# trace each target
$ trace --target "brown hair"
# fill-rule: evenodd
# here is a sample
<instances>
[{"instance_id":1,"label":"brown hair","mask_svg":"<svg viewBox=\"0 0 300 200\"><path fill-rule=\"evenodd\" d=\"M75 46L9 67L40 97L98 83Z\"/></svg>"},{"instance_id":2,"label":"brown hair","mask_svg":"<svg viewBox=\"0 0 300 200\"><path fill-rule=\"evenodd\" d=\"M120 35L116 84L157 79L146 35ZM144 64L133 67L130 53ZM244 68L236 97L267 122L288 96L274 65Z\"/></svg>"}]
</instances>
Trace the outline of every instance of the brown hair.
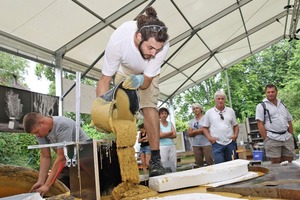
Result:
<instances>
[{"instance_id":1,"label":"brown hair","mask_svg":"<svg viewBox=\"0 0 300 200\"><path fill-rule=\"evenodd\" d=\"M32 112L33 113L29 113L24 116L23 123L24 131L28 133L31 133L32 130L38 122L38 120L42 118L43 117L42 115L38 113Z\"/></svg>"},{"instance_id":2,"label":"brown hair","mask_svg":"<svg viewBox=\"0 0 300 200\"><path fill-rule=\"evenodd\" d=\"M146 15L139 15L137 18L137 32L141 33L142 37L142 40L147 41L149 38L154 37L157 42L165 42L167 41L169 37L167 33L167 28L164 23L157 18L157 14L154 8L152 7L148 7L145 11ZM153 29L154 27L158 28L154 30Z\"/></svg>"},{"instance_id":3,"label":"brown hair","mask_svg":"<svg viewBox=\"0 0 300 200\"><path fill-rule=\"evenodd\" d=\"M266 92L267 88L275 88L276 92L277 91L277 87L273 84L268 83L267 85L266 83L265 90Z\"/></svg>"},{"instance_id":4,"label":"brown hair","mask_svg":"<svg viewBox=\"0 0 300 200\"><path fill-rule=\"evenodd\" d=\"M139 130L140 129L144 128L144 123L143 123L139 125L138 126Z\"/></svg>"},{"instance_id":5,"label":"brown hair","mask_svg":"<svg viewBox=\"0 0 300 200\"><path fill-rule=\"evenodd\" d=\"M159 110L159 116L162 112L166 112L169 116L169 112L167 108L163 107L162 106Z\"/></svg>"}]
</instances>

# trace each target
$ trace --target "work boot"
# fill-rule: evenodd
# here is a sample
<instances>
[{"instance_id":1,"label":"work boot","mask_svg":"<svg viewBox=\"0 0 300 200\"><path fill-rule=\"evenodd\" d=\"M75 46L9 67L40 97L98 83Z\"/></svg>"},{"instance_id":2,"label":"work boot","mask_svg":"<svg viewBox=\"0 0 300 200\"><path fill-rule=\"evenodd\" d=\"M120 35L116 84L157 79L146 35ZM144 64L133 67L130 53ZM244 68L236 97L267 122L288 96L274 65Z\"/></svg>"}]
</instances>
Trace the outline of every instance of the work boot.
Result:
<instances>
[{"instance_id":1,"label":"work boot","mask_svg":"<svg viewBox=\"0 0 300 200\"><path fill-rule=\"evenodd\" d=\"M151 158L149 162L149 177L160 176L160 175L164 175L166 172L163 166L162 165L161 161L160 154L156 155L152 153L151 154ZM157 151L159 152L159 150L154 150Z\"/></svg>"}]
</instances>

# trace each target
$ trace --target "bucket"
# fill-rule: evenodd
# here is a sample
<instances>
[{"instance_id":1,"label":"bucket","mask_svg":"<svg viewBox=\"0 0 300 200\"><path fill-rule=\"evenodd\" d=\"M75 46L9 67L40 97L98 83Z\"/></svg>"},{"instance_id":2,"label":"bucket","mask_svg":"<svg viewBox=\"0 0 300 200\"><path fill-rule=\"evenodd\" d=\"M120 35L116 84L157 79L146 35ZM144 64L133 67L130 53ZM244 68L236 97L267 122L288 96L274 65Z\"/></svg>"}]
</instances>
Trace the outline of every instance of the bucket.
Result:
<instances>
[{"instance_id":1,"label":"bucket","mask_svg":"<svg viewBox=\"0 0 300 200\"><path fill-rule=\"evenodd\" d=\"M92 122L91 125L96 127L99 131L112 132L112 123L113 119L125 120L129 120L135 122L136 118L135 116L137 111L139 110L139 100L138 95L136 90L130 90L122 88L122 82L121 82L101 97L97 97L92 104L91 113Z\"/></svg>"},{"instance_id":2,"label":"bucket","mask_svg":"<svg viewBox=\"0 0 300 200\"><path fill-rule=\"evenodd\" d=\"M254 150L252 151L253 159L254 160L262 161L263 159L263 151L261 150Z\"/></svg>"}]
</instances>

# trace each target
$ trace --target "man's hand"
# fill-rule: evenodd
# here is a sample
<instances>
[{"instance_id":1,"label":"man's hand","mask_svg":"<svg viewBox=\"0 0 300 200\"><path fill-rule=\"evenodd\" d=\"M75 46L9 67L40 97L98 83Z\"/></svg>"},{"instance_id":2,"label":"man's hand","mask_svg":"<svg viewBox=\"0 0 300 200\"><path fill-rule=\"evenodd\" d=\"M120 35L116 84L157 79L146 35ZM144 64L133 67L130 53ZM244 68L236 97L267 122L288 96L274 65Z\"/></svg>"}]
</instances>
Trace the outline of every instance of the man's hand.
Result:
<instances>
[{"instance_id":1,"label":"man's hand","mask_svg":"<svg viewBox=\"0 0 300 200\"><path fill-rule=\"evenodd\" d=\"M237 136L235 135L233 135L229 138L232 139L234 141L236 141L237 140Z\"/></svg>"},{"instance_id":2,"label":"man's hand","mask_svg":"<svg viewBox=\"0 0 300 200\"><path fill-rule=\"evenodd\" d=\"M45 197L43 196L49 191L50 187L45 185L42 186L37 189L33 191L36 192L40 193L41 197Z\"/></svg>"},{"instance_id":3,"label":"man's hand","mask_svg":"<svg viewBox=\"0 0 300 200\"><path fill-rule=\"evenodd\" d=\"M43 184L44 183L40 183L38 182L34 184L29 192L33 192L37 189L41 187Z\"/></svg>"},{"instance_id":4,"label":"man's hand","mask_svg":"<svg viewBox=\"0 0 300 200\"><path fill-rule=\"evenodd\" d=\"M213 137L209 137L208 139L211 144L214 144L218 139L219 138Z\"/></svg>"},{"instance_id":5,"label":"man's hand","mask_svg":"<svg viewBox=\"0 0 300 200\"><path fill-rule=\"evenodd\" d=\"M127 76L122 85L124 89L136 90L137 89L143 84L144 80L144 76L142 75L136 75L132 74L128 76Z\"/></svg>"}]
</instances>

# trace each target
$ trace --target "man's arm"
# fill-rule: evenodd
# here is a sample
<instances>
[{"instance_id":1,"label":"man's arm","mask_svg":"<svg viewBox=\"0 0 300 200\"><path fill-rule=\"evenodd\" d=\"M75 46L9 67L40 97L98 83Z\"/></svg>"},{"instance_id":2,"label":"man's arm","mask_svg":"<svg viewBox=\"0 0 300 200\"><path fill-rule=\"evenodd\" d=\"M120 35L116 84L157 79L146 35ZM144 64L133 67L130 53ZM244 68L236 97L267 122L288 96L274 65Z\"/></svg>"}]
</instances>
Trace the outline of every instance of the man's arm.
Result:
<instances>
[{"instance_id":1,"label":"man's arm","mask_svg":"<svg viewBox=\"0 0 300 200\"><path fill-rule=\"evenodd\" d=\"M51 156L50 149L48 148L42 148L41 150L40 163L40 167L38 180L32 187L30 191L31 192L32 192L41 187L46 181L50 167L51 163Z\"/></svg>"},{"instance_id":2,"label":"man's arm","mask_svg":"<svg viewBox=\"0 0 300 200\"><path fill-rule=\"evenodd\" d=\"M239 132L239 127L240 126L236 125L233 127L233 131L234 133L232 137L232 140L235 141L237 140Z\"/></svg>"},{"instance_id":3,"label":"man's arm","mask_svg":"<svg viewBox=\"0 0 300 200\"><path fill-rule=\"evenodd\" d=\"M292 121L288 121L289 127L288 128L288 132L292 134L293 136L293 126Z\"/></svg>"},{"instance_id":4,"label":"man's arm","mask_svg":"<svg viewBox=\"0 0 300 200\"><path fill-rule=\"evenodd\" d=\"M63 148L59 148L61 149L57 149L57 157L55 161L51 170L51 172L45 184L51 186L55 181L57 177L66 163L66 160L64 154Z\"/></svg>"},{"instance_id":5,"label":"man's arm","mask_svg":"<svg viewBox=\"0 0 300 200\"><path fill-rule=\"evenodd\" d=\"M29 192L34 192L39 188L44 185L45 181L46 183L47 178L51 163L51 156L50 149L48 148L43 148L41 149L40 164L39 177L37 181L31 188Z\"/></svg>"},{"instance_id":6,"label":"man's arm","mask_svg":"<svg viewBox=\"0 0 300 200\"><path fill-rule=\"evenodd\" d=\"M211 136L209 130L209 128L208 127L204 127L203 125L202 130L203 128L203 133L207 138L210 142L212 144L214 144L217 140L217 138Z\"/></svg>"},{"instance_id":7,"label":"man's arm","mask_svg":"<svg viewBox=\"0 0 300 200\"><path fill-rule=\"evenodd\" d=\"M51 170L51 172L48 177L45 183L39 188L34 191L38 192L43 196L48 192L51 186L55 181L58 176L65 165L66 161L64 155L63 148L59 149L57 149L57 157L55 161Z\"/></svg>"},{"instance_id":8,"label":"man's arm","mask_svg":"<svg viewBox=\"0 0 300 200\"><path fill-rule=\"evenodd\" d=\"M264 141L267 136L267 132L264 125L265 116L264 111L263 104L259 103L256 107L256 115L255 119L256 119L259 132Z\"/></svg>"},{"instance_id":9,"label":"man's arm","mask_svg":"<svg viewBox=\"0 0 300 200\"><path fill-rule=\"evenodd\" d=\"M154 78L151 78L145 75L143 75L144 77L144 81L142 85L141 84L140 89L145 90L143 89L147 89L150 85L153 79Z\"/></svg>"},{"instance_id":10,"label":"man's arm","mask_svg":"<svg viewBox=\"0 0 300 200\"><path fill-rule=\"evenodd\" d=\"M258 120L257 119L257 123L258 129L260 134L264 141L267 135L266 128L265 130L264 123L262 121Z\"/></svg>"},{"instance_id":11,"label":"man's arm","mask_svg":"<svg viewBox=\"0 0 300 200\"><path fill-rule=\"evenodd\" d=\"M98 82L96 90L96 95L97 97L102 95L108 91L109 91L110 87L110 83L112 78L111 76L106 76L102 74Z\"/></svg>"}]
</instances>

